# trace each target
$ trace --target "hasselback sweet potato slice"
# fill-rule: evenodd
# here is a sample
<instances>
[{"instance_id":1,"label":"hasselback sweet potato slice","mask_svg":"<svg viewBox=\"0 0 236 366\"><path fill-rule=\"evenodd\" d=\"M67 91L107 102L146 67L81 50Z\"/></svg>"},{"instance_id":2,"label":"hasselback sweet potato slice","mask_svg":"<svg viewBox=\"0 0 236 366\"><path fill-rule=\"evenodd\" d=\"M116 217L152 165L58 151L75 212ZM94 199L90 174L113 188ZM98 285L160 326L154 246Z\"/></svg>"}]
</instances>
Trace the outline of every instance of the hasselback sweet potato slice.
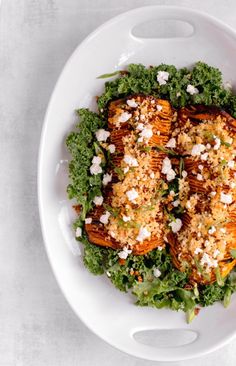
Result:
<instances>
[{"instance_id":1,"label":"hasselback sweet potato slice","mask_svg":"<svg viewBox=\"0 0 236 366\"><path fill-rule=\"evenodd\" d=\"M176 139L175 152L184 156L184 163L185 175L182 179L185 183L181 185L180 190L188 188L186 201L182 205L185 209L182 219L182 228L176 233L172 233L169 237L169 243L174 265L181 271L189 271L191 281L205 284L213 282L220 276L225 277L235 265L235 260L232 256L231 250L236 246L236 166L235 158L236 152L235 119L227 113L216 107L196 106L190 106L179 110L177 119L171 136Z\"/></svg>"},{"instance_id":2,"label":"hasselback sweet potato slice","mask_svg":"<svg viewBox=\"0 0 236 366\"><path fill-rule=\"evenodd\" d=\"M157 247L164 247L164 239L165 219L161 203L162 179L161 169L163 160L167 155L155 147L160 146L164 147L170 136L173 112L169 102L149 96L139 95L135 95L111 102L108 108L108 129L110 136L107 144L115 144L115 153L110 155L110 163L108 167L108 174L113 178L104 189L103 195L104 199L103 206L97 207L91 212L92 223L84 226L91 243L116 249L129 248L134 255L142 255Z\"/></svg>"}]
</instances>

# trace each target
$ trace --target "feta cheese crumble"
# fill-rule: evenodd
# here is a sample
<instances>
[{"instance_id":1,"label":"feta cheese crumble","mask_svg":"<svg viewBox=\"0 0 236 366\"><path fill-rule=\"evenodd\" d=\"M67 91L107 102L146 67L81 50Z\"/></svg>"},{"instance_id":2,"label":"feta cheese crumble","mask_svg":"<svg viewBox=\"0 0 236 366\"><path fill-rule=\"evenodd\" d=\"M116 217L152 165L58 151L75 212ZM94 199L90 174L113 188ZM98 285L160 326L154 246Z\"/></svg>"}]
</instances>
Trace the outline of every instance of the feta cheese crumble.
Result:
<instances>
[{"instance_id":1,"label":"feta cheese crumble","mask_svg":"<svg viewBox=\"0 0 236 366\"><path fill-rule=\"evenodd\" d=\"M195 144L192 149L191 154L193 156L200 156L203 151L205 151L206 148L205 145L201 144Z\"/></svg>"},{"instance_id":2,"label":"feta cheese crumble","mask_svg":"<svg viewBox=\"0 0 236 366\"><path fill-rule=\"evenodd\" d=\"M198 248L195 249L194 254L196 254L196 255L203 252L203 250L202 249L198 247Z\"/></svg>"},{"instance_id":3,"label":"feta cheese crumble","mask_svg":"<svg viewBox=\"0 0 236 366\"><path fill-rule=\"evenodd\" d=\"M129 171L129 167L125 167L123 170L125 174Z\"/></svg>"},{"instance_id":4,"label":"feta cheese crumble","mask_svg":"<svg viewBox=\"0 0 236 366\"><path fill-rule=\"evenodd\" d=\"M156 107L157 111L159 111L159 112L164 108L162 106L157 104Z\"/></svg>"},{"instance_id":5,"label":"feta cheese crumble","mask_svg":"<svg viewBox=\"0 0 236 366\"><path fill-rule=\"evenodd\" d=\"M115 151L116 149L116 148L114 144L110 144L108 147L108 149L112 155Z\"/></svg>"},{"instance_id":6,"label":"feta cheese crumble","mask_svg":"<svg viewBox=\"0 0 236 366\"><path fill-rule=\"evenodd\" d=\"M161 276L161 272L158 268L154 268L153 273L154 277L158 278L159 277Z\"/></svg>"},{"instance_id":7,"label":"feta cheese crumble","mask_svg":"<svg viewBox=\"0 0 236 366\"><path fill-rule=\"evenodd\" d=\"M228 164L227 164L230 169L233 169L235 164L236 163L232 160L228 161Z\"/></svg>"},{"instance_id":8,"label":"feta cheese crumble","mask_svg":"<svg viewBox=\"0 0 236 366\"><path fill-rule=\"evenodd\" d=\"M162 168L161 172L164 174L166 174L167 181L170 181L174 179L176 175L175 171L172 168L171 162L169 158L167 156L163 161Z\"/></svg>"},{"instance_id":9,"label":"feta cheese crumble","mask_svg":"<svg viewBox=\"0 0 236 366\"><path fill-rule=\"evenodd\" d=\"M144 128L144 124L142 123L138 123L137 127L136 128L137 130L142 131Z\"/></svg>"},{"instance_id":10,"label":"feta cheese crumble","mask_svg":"<svg viewBox=\"0 0 236 366\"><path fill-rule=\"evenodd\" d=\"M129 99L131 100L127 100L127 102L126 102L128 106L132 108L136 108L138 105L135 101L134 99Z\"/></svg>"},{"instance_id":11,"label":"feta cheese crumble","mask_svg":"<svg viewBox=\"0 0 236 366\"><path fill-rule=\"evenodd\" d=\"M226 194L222 192L221 191L220 197L220 201L225 204L231 204L233 202L232 195L230 194Z\"/></svg>"},{"instance_id":12,"label":"feta cheese crumble","mask_svg":"<svg viewBox=\"0 0 236 366\"><path fill-rule=\"evenodd\" d=\"M127 198L128 196L129 201L133 202L139 195L137 191L133 188L132 189L126 192Z\"/></svg>"},{"instance_id":13,"label":"feta cheese crumble","mask_svg":"<svg viewBox=\"0 0 236 366\"><path fill-rule=\"evenodd\" d=\"M219 149L221 144L221 140L220 139L216 137L215 140L214 150L218 150Z\"/></svg>"},{"instance_id":14,"label":"feta cheese crumble","mask_svg":"<svg viewBox=\"0 0 236 366\"><path fill-rule=\"evenodd\" d=\"M203 179L203 178L202 174L197 174L197 180L202 181Z\"/></svg>"},{"instance_id":15,"label":"feta cheese crumble","mask_svg":"<svg viewBox=\"0 0 236 366\"><path fill-rule=\"evenodd\" d=\"M91 224L92 222L92 218L86 218L85 220L85 224Z\"/></svg>"},{"instance_id":16,"label":"feta cheese crumble","mask_svg":"<svg viewBox=\"0 0 236 366\"><path fill-rule=\"evenodd\" d=\"M79 226L76 230L76 234L75 232L76 237L81 237L82 235L82 230Z\"/></svg>"},{"instance_id":17,"label":"feta cheese crumble","mask_svg":"<svg viewBox=\"0 0 236 366\"><path fill-rule=\"evenodd\" d=\"M158 71L157 76L157 80L160 86L161 85L165 85L167 82L169 78L169 73L165 71Z\"/></svg>"},{"instance_id":18,"label":"feta cheese crumble","mask_svg":"<svg viewBox=\"0 0 236 366\"><path fill-rule=\"evenodd\" d=\"M96 131L95 134L98 141L100 142L104 141L105 142L110 135L110 132L103 129L100 129Z\"/></svg>"},{"instance_id":19,"label":"feta cheese crumble","mask_svg":"<svg viewBox=\"0 0 236 366\"><path fill-rule=\"evenodd\" d=\"M213 254L213 257L216 258L220 253L221 252L217 249L216 249Z\"/></svg>"},{"instance_id":20,"label":"feta cheese crumble","mask_svg":"<svg viewBox=\"0 0 236 366\"><path fill-rule=\"evenodd\" d=\"M104 174L102 183L106 186L110 181L111 183L112 178L112 174L105 173L107 174Z\"/></svg>"},{"instance_id":21,"label":"feta cheese crumble","mask_svg":"<svg viewBox=\"0 0 236 366\"><path fill-rule=\"evenodd\" d=\"M98 206L102 205L103 201L103 197L101 196L95 196L94 200L93 201L96 206Z\"/></svg>"},{"instance_id":22,"label":"feta cheese crumble","mask_svg":"<svg viewBox=\"0 0 236 366\"><path fill-rule=\"evenodd\" d=\"M187 176L187 171L183 170L182 173L182 178L186 178Z\"/></svg>"},{"instance_id":23,"label":"feta cheese crumble","mask_svg":"<svg viewBox=\"0 0 236 366\"><path fill-rule=\"evenodd\" d=\"M133 156L128 155L124 155L124 159L123 159L125 163L129 165L131 167L137 167L139 165L137 159L132 157Z\"/></svg>"},{"instance_id":24,"label":"feta cheese crumble","mask_svg":"<svg viewBox=\"0 0 236 366\"><path fill-rule=\"evenodd\" d=\"M153 133L151 128L146 128L146 127L141 131L140 136L144 138L149 139L153 136Z\"/></svg>"},{"instance_id":25,"label":"feta cheese crumble","mask_svg":"<svg viewBox=\"0 0 236 366\"><path fill-rule=\"evenodd\" d=\"M191 95L198 94L199 92L199 90L195 87L193 85L189 84L187 87L186 91Z\"/></svg>"},{"instance_id":26,"label":"feta cheese crumble","mask_svg":"<svg viewBox=\"0 0 236 366\"><path fill-rule=\"evenodd\" d=\"M208 267L212 267L216 268L218 265L218 264L217 260L213 259L206 253L204 253L200 261L200 263L202 266L207 265Z\"/></svg>"},{"instance_id":27,"label":"feta cheese crumble","mask_svg":"<svg viewBox=\"0 0 236 366\"><path fill-rule=\"evenodd\" d=\"M133 115L127 112L123 112L118 118L118 122L123 123L127 122L132 116Z\"/></svg>"},{"instance_id":28,"label":"feta cheese crumble","mask_svg":"<svg viewBox=\"0 0 236 366\"><path fill-rule=\"evenodd\" d=\"M208 153L207 152L201 155L201 160L206 161L208 157Z\"/></svg>"},{"instance_id":29,"label":"feta cheese crumble","mask_svg":"<svg viewBox=\"0 0 236 366\"><path fill-rule=\"evenodd\" d=\"M90 168L90 171L91 175L96 175L102 173L102 169L100 165L96 164L92 164Z\"/></svg>"},{"instance_id":30,"label":"feta cheese crumble","mask_svg":"<svg viewBox=\"0 0 236 366\"><path fill-rule=\"evenodd\" d=\"M109 213L111 212L106 211L105 214L101 215L101 216L99 220L99 221L105 225L106 224L108 224L109 218L111 214Z\"/></svg>"},{"instance_id":31,"label":"feta cheese crumble","mask_svg":"<svg viewBox=\"0 0 236 366\"><path fill-rule=\"evenodd\" d=\"M136 239L137 241L142 242L149 237L150 237L151 234L150 233L145 227L141 227L139 231L139 233Z\"/></svg>"},{"instance_id":32,"label":"feta cheese crumble","mask_svg":"<svg viewBox=\"0 0 236 366\"><path fill-rule=\"evenodd\" d=\"M172 204L174 207L178 207L180 204L180 200L178 199L174 201L173 200Z\"/></svg>"},{"instance_id":33,"label":"feta cheese crumble","mask_svg":"<svg viewBox=\"0 0 236 366\"><path fill-rule=\"evenodd\" d=\"M211 235L215 233L216 231L216 230L215 226L211 226L209 230L208 231L209 234Z\"/></svg>"},{"instance_id":34,"label":"feta cheese crumble","mask_svg":"<svg viewBox=\"0 0 236 366\"><path fill-rule=\"evenodd\" d=\"M127 222L131 220L131 217L125 215L124 214L122 218L124 222Z\"/></svg>"},{"instance_id":35,"label":"feta cheese crumble","mask_svg":"<svg viewBox=\"0 0 236 366\"><path fill-rule=\"evenodd\" d=\"M92 163L95 164L100 165L101 163L101 157L97 156L94 156L92 160Z\"/></svg>"},{"instance_id":36,"label":"feta cheese crumble","mask_svg":"<svg viewBox=\"0 0 236 366\"><path fill-rule=\"evenodd\" d=\"M169 226L171 227L173 233L178 233L176 232L180 231L181 227L182 227L182 223L181 219L178 218L174 221L170 222Z\"/></svg>"},{"instance_id":37,"label":"feta cheese crumble","mask_svg":"<svg viewBox=\"0 0 236 366\"><path fill-rule=\"evenodd\" d=\"M176 139L174 138L172 138L167 142L166 147L173 148L177 147L176 146Z\"/></svg>"},{"instance_id":38,"label":"feta cheese crumble","mask_svg":"<svg viewBox=\"0 0 236 366\"><path fill-rule=\"evenodd\" d=\"M129 250L126 246L124 247L123 247L122 251L119 252L118 255L120 259L127 259L128 255L132 253L132 250Z\"/></svg>"}]
</instances>

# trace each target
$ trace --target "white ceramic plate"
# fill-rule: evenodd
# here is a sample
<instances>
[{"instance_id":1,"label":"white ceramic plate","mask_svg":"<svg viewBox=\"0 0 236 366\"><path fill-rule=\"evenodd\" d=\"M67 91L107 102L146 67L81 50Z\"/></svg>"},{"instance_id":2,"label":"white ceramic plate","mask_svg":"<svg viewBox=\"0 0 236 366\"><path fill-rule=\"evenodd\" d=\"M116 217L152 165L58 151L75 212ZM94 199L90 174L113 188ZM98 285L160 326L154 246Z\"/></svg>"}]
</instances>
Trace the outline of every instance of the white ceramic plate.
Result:
<instances>
[{"instance_id":1,"label":"white ceramic plate","mask_svg":"<svg viewBox=\"0 0 236 366\"><path fill-rule=\"evenodd\" d=\"M217 20L206 15L186 8L157 6L136 9L120 15L106 23L90 35L75 51L67 63L58 81L51 98L45 118L40 147L38 171L39 204L42 229L47 251L54 273L63 292L69 303L79 317L93 332L112 345L119 349L135 356L151 360L166 361L175 361L200 356L221 346L227 342L236 334L236 297L226 311L220 303L202 310L190 326L186 324L185 315L181 312L138 307L133 304L134 300L131 295L122 293L115 289L104 276L94 277L84 268L78 247L74 240L70 226L73 220L71 206L66 197L67 173L67 162L68 156L64 146L65 137L75 124L74 109L81 107L95 108L95 96L102 92L104 80L95 79L98 75L124 68L129 63L142 63L146 65L165 63L173 64L178 67L189 66L200 59L221 69L226 81L236 82L235 66L236 56L236 35L234 31ZM158 37L150 38L134 36L133 31L135 27L146 21L152 22L135 31L150 36L157 26ZM162 25L165 19L182 21L177 24Z\"/></svg>"}]
</instances>

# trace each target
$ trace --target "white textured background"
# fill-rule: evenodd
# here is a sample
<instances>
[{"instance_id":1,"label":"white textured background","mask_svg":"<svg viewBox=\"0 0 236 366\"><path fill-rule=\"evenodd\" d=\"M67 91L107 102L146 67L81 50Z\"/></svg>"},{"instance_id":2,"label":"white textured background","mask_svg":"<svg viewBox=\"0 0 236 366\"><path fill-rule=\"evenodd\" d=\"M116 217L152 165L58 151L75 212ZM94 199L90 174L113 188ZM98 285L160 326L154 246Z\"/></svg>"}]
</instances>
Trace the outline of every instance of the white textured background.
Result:
<instances>
[{"instance_id":1,"label":"white textured background","mask_svg":"<svg viewBox=\"0 0 236 366\"><path fill-rule=\"evenodd\" d=\"M154 362L147 362L130 357L114 349L93 335L76 317L64 299L52 274L44 249L39 223L36 189L37 159L38 147L45 109L54 85L65 62L78 43L89 33L106 20L130 8L151 4L173 4L183 5L203 10L216 16L236 28L236 0L84 0L2 0L0 10L0 228L0 366L100 366L121 365L138 366L161 365ZM226 347L202 359L172 365L234 366L236 362L236 340Z\"/></svg>"}]
</instances>

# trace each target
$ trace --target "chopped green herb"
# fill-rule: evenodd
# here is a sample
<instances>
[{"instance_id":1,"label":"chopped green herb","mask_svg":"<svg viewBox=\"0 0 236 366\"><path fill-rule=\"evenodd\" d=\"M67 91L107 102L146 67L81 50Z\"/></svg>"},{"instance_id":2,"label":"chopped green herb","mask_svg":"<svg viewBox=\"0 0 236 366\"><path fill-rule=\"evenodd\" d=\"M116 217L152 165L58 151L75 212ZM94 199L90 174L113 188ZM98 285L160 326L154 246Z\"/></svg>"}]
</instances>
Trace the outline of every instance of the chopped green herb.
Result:
<instances>
[{"instance_id":1,"label":"chopped green herb","mask_svg":"<svg viewBox=\"0 0 236 366\"><path fill-rule=\"evenodd\" d=\"M121 72L122 71L116 71L112 73L109 73L103 74L97 77L97 79L100 79L111 78L111 77L119 75Z\"/></svg>"}]
</instances>

